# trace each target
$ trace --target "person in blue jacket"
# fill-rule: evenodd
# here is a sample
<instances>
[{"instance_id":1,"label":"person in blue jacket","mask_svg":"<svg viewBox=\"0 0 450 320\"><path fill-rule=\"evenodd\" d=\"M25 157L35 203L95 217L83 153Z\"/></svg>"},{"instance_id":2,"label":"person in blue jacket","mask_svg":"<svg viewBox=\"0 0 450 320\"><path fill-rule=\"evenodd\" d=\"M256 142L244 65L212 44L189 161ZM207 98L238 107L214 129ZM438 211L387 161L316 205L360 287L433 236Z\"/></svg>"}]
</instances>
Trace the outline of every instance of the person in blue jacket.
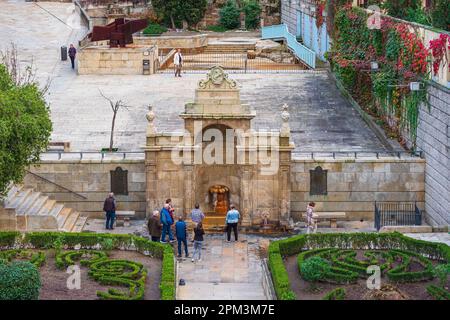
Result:
<instances>
[{"instance_id":1,"label":"person in blue jacket","mask_svg":"<svg viewBox=\"0 0 450 320\"><path fill-rule=\"evenodd\" d=\"M160 218L161 223L163 224L162 233L161 243L168 243L164 240L166 239L166 234L170 235L169 236L169 240L171 243L175 241L173 237L171 229L171 224L172 226L174 221L173 221L170 215L169 208L169 204L166 203L162 209L161 211Z\"/></svg>"},{"instance_id":2,"label":"person in blue jacket","mask_svg":"<svg viewBox=\"0 0 450 320\"><path fill-rule=\"evenodd\" d=\"M185 255L186 259L189 255L188 256L187 236L187 226L185 222L183 221L183 217L179 216L178 220L175 225L176 235L178 243L178 258L182 258L182 242L184 246Z\"/></svg>"}]
</instances>

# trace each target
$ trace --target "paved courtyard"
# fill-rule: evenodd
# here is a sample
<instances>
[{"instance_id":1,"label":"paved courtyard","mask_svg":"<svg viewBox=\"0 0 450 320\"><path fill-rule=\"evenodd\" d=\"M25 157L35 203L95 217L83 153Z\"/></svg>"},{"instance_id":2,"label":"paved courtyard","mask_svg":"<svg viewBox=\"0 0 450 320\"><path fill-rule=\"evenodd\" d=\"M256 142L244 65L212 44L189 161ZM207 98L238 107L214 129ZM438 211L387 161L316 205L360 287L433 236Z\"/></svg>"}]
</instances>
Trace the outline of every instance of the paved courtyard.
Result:
<instances>
[{"instance_id":1,"label":"paved courtyard","mask_svg":"<svg viewBox=\"0 0 450 320\"><path fill-rule=\"evenodd\" d=\"M52 136L53 141L71 141L72 151L97 151L108 146L112 114L109 104L100 94L100 90L106 95L116 100L121 99L129 105L128 110L120 110L116 122L116 145L120 151L139 151L145 142L147 105L152 104L156 113L156 126L159 131L182 131L183 121L177 116L183 111L185 102L192 101L197 82L205 76L201 74L184 74L182 78L176 79L169 74L122 76L108 76L94 75L78 76L71 70L69 61L60 61L60 46L75 43L85 35L86 29L77 20L73 4L67 3L26 2L22 0L0 0L0 28L0 47L4 49L11 41L17 44L22 62L26 64L33 56L41 81L49 77L53 80L48 94L54 128ZM281 125L280 109L285 102L290 106L292 135L297 151L337 151L384 150L383 145L351 106L341 95L324 72L307 72L292 74L235 74L229 75L238 81L242 90L242 99L255 108L257 115L253 122L255 128L264 130L279 129Z\"/></svg>"}]
</instances>

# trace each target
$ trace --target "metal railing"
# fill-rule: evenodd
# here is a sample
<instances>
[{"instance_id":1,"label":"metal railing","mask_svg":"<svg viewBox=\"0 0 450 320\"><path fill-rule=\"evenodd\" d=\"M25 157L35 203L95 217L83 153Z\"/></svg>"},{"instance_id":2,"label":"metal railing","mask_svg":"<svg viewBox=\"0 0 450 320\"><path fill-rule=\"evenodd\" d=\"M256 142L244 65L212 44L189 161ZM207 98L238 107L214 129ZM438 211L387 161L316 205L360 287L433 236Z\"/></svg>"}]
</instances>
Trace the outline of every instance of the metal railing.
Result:
<instances>
[{"instance_id":1,"label":"metal railing","mask_svg":"<svg viewBox=\"0 0 450 320\"><path fill-rule=\"evenodd\" d=\"M107 152L85 151L75 152L53 151L47 151L47 152L40 154L40 161L63 160L141 160L145 159L145 152L141 151L117 152Z\"/></svg>"},{"instance_id":2,"label":"metal railing","mask_svg":"<svg viewBox=\"0 0 450 320\"><path fill-rule=\"evenodd\" d=\"M386 226L399 226L422 225L422 212L418 207L416 202L375 202L374 223L377 231L381 229L381 227Z\"/></svg>"},{"instance_id":3,"label":"metal railing","mask_svg":"<svg viewBox=\"0 0 450 320\"><path fill-rule=\"evenodd\" d=\"M314 69L315 68L316 56L315 52L311 50L297 41L296 37L288 31L288 27L284 23L279 25L275 25L262 28L262 39L277 39L284 38L286 41L288 46L298 58L308 66Z\"/></svg>"},{"instance_id":4,"label":"metal railing","mask_svg":"<svg viewBox=\"0 0 450 320\"><path fill-rule=\"evenodd\" d=\"M75 194L75 195L84 199L88 199L87 197L72 190L59 184L44 177L32 172L28 170L26 170L27 173L32 175L46 182L54 185L69 192L70 193Z\"/></svg>"},{"instance_id":5,"label":"metal railing","mask_svg":"<svg viewBox=\"0 0 450 320\"><path fill-rule=\"evenodd\" d=\"M412 152L404 151L292 151L293 160L298 159L311 159L313 160L317 158L323 159L324 158L336 160L341 159L376 159L393 158L404 159L419 158L423 158L423 152L421 151Z\"/></svg>"}]
</instances>

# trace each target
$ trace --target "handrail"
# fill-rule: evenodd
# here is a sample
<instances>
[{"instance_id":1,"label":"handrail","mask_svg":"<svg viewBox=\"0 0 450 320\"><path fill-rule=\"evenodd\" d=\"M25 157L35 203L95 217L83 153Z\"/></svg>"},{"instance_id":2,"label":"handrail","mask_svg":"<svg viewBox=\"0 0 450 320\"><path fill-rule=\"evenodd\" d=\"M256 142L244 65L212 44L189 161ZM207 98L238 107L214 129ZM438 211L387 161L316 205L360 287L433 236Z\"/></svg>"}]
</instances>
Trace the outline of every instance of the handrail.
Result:
<instances>
[{"instance_id":1,"label":"handrail","mask_svg":"<svg viewBox=\"0 0 450 320\"><path fill-rule=\"evenodd\" d=\"M292 49L295 55L308 66L314 69L315 68L316 56L315 52L298 42L295 36L289 32L286 24L280 24L278 25L274 25L262 28L262 39L266 39L285 38L287 42L288 47Z\"/></svg>"},{"instance_id":2,"label":"handrail","mask_svg":"<svg viewBox=\"0 0 450 320\"><path fill-rule=\"evenodd\" d=\"M88 199L87 197L76 192L54 182L44 177L32 172L28 170L26 170L26 172L45 181L54 185L58 186L58 187L68 191L84 199Z\"/></svg>"},{"instance_id":3,"label":"handrail","mask_svg":"<svg viewBox=\"0 0 450 320\"><path fill-rule=\"evenodd\" d=\"M385 157L394 157L400 159L404 156L423 158L424 156L423 151L416 151L414 152L406 151L351 151L352 150L346 151L297 151L293 150L292 155L295 161L295 157L303 156L308 158L313 159L320 157L326 157L334 159L339 159L339 156L344 157L351 157L355 159L363 159L371 156L379 159Z\"/></svg>"},{"instance_id":4,"label":"handrail","mask_svg":"<svg viewBox=\"0 0 450 320\"><path fill-rule=\"evenodd\" d=\"M72 152L56 151L49 151L42 153L40 157L42 162L42 156L57 155L58 157L57 161L58 160L62 160L62 155L79 155L76 157L80 160L83 160L85 154L86 155L99 155L102 161L103 160L104 160L106 155L117 156L121 157L123 160L127 160L127 155L137 155L142 156L138 158L140 159L144 159L145 157L145 152L143 151L132 151L116 152L112 152L104 151L106 152L96 151L76 151Z\"/></svg>"}]
</instances>

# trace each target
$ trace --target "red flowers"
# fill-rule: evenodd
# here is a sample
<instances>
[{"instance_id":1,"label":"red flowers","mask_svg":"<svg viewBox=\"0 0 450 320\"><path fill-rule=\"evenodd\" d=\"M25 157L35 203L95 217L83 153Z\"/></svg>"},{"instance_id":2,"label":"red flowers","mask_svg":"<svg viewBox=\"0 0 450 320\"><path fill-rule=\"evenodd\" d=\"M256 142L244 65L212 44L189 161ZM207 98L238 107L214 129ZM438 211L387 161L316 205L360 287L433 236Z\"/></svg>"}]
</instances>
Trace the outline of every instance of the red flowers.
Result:
<instances>
[{"instance_id":1,"label":"red flowers","mask_svg":"<svg viewBox=\"0 0 450 320\"><path fill-rule=\"evenodd\" d=\"M433 58L433 71L434 75L437 75L439 71L442 61L447 60L446 52L448 48L449 51L450 49L450 38L449 36L445 34L441 34L439 38L430 41L430 48L432 52ZM448 67L450 71L450 63Z\"/></svg>"}]
</instances>

